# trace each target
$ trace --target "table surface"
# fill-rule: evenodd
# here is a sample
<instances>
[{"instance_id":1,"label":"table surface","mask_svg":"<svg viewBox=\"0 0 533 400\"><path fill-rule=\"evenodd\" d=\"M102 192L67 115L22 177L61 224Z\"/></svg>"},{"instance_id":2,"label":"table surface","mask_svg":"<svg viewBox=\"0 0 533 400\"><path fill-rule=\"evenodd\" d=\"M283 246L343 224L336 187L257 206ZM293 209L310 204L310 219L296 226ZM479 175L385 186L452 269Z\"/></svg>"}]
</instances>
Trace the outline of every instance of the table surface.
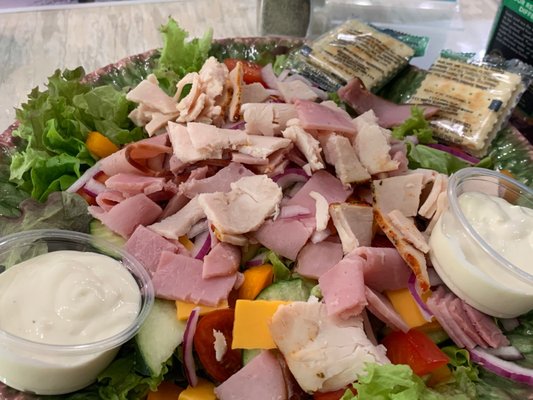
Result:
<instances>
[{"instance_id":1,"label":"table surface","mask_svg":"<svg viewBox=\"0 0 533 400\"><path fill-rule=\"evenodd\" d=\"M0 13L0 131L14 121L15 108L23 102L32 88L43 84L56 68L72 68L82 65L88 72L124 57L161 46L162 42L158 28L171 16L193 36L200 36L209 27L213 27L215 38L257 35L256 16L257 0L176 0L153 2L139 1L107 2L31 11ZM452 28L452 34L436 35L436 45L463 51L476 51L482 49L490 30L491 22L497 10L497 0L465 0L460 3L459 24ZM424 30L423 26L414 29Z\"/></svg>"}]
</instances>

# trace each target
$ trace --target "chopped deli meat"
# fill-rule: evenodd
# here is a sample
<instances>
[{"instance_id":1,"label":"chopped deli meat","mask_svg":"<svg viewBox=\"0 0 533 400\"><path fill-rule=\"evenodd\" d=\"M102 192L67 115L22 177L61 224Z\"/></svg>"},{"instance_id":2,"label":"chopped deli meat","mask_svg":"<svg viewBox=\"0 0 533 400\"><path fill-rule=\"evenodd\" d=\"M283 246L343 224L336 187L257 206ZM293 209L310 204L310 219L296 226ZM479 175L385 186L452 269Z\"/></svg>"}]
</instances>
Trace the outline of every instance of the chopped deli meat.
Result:
<instances>
[{"instance_id":1,"label":"chopped deli meat","mask_svg":"<svg viewBox=\"0 0 533 400\"><path fill-rule=\"evenodd\" d=\"M231 275L237 272L240 264L241 252L238 247L224 242L220 242L214 246L204 258L202 277L205 279L214 277Z\"/></svg>"},{"instance_id":2,"label":"chopped deli meat","mask_svg":"<svg viewBox=\"0 0 533 400\"><path fill-rule=\"evenodd\" d=\"M437 204L439 195L446 192L448 183L448 178L445 174L436 173L433 182L431 189L423 204L420 207L418 213L422 216L429 219L434 215L436 211L438 206Z\"/></svg>"},{"instance_id":3,"label":"chopped deli meat","mask_svg":"<svg viewBox=\"0 0 533 400\"><path fill-rule=\"evenodd\" d=\"M420 201L420 197L422 190L423 175L414 173L400 176L396 176L378 180L374 180L371 185L373 194L374 204L387 214L394 210L399 210L405 217L413 217L417 215Z\"/></svg>"},{"instance_id":4,"label":"chopped deli meat","mask_svg":"<svg viewBox=\"0 0 533 400\"><path fill-rule=\"evenodd\" d=\"M279 218L273 221L266 221L253 235L254 239L267 248L268 248L280 255L291 260L296 260L299 252L311 237L313 230L308 227L304 222L297 219L281 219Z\"/></svg>"},{"instance_id":5,"label":"chopped deli meat","mask_svg":"<svg viewBox=\"0 0 533 400\"><path fill-rule=\"evenodd\" d=\"M406 217L398 210L394 210L388 213L390 220L396 229L401 233L402 237L420 251L424 253L429 253L429 245L425 237L418 229L415 225L413 220Z\"/></svg>"},{"instance_id":6,"label":"chopped deli meat","mask_svg":"<svg viewBox=\"0 0 533 400\"><path fill-rule=\"evenodd\" d=\"M269 136L279 135L287 126L288 121L297 117L296 107L292 104L280 103L248 103L242 105L241 110L245 123L245 130L250 134Z\"/></svg>"},{"instance_id":7,"label":"chopped deli meat","mask_svg":"<svg viewBox=\"0 0 533 400\"><path fill-rule=\"evenodd\" d=\"M285 138L292 140L305 157L308 163L302 167L310 176L311 173L324 168L324 163L321 157L321 149L319 141L299 126L293 125L285 129L282 133Z\"/></svg>"},{"instance_id":8,"label":"chopped deli meat","mask_svg":"<svg viewBox=\"0 0 533 400\"><path fill-rule=\"evenodd\" d=\"M142 193L148 194L152 192L163 190L166 181L165 178L159 177L151 177L128 173L120 173L110 177L104 182L107 189L118 191L130 196L135 194Z\"/></svg>"},{"instance_id":9,"label":"chopped deli meat","mask_svg":"<svg viewBox=\"0 0 533 400\"><path fill-rule=\"evenodd\" d=\"M297 112L297 116L301 123L301 126L306 129L333 131L350 135L353 135L357 132L351 118L343 109L336 107L335 109L318 103L302 100L296 100L295 103Z\"/></svg>"},{"instance_id":10,"label":"chopped deli meat","mask_svg":"<svg viewBox=\"0 0 533 400\"><path fill-rule=\"evenodd\" d=\"M177 252L178 248L176 244L172 243L153 231L141 225L139 225L125 244L124 248L134 256L144 267L152 277L158 266L160 256L163 251Z\"/></svg>"},{"instance_id":11,"label":"chopped deli meat","mask_svg":"<svg viewBox=\"0 0 533 400\"><path fill-rule=\"evenodd\" d=\"M254 83L244 85L242 88L242 93L241 100L242 104L241 106L247 103L261 103L269 98L269 94L262 84L258 82L252 82Z\"/></svg>"},{"instance_id":12,"label":"chopped deli meat","mask_svg":"<svg viewBox=\"0 0 533 400\"><path fill-rule=\"evenodd\" d=\"M205 217L205 213L198 200L198 197L195 197L184 206L176 213L160 221L148 226L148 228L166 238L178 240L182 236L187 234L193 225Z\"/></svg>"},{"instance_id":13,"label":"chopped deli meat","mask_svg":"<svg viewBox=\"0 0 533 400\"><path fill-rule=\"evenodd\" d=\"M328 316L337 316L344 319L359 315L363 310L367 304L365 292L365 285L363 277L364 269L364 260L359 257L346 258L346 257L326 272L320 276L319 281L320 288L327 308Z\"/></svg>"},{"instance_id":14,"label":"chopped deli meat","mask_svg":"<svg viewBox=\"0 0 533 400\"><path fill-rule=\"evenodd\" d=\"M335 167L336 174L343 184L358 183L363 183L369 181L371 177L367 170L362 165L349 139L343 136L334 134L329 134L327 137L323 145L323 149L326 161Z\"/></svg>"},{"instance_id":15,"label":"chopped deli meat","mask_svg":"<svg viewBox=\"0 0 533 400\"><path fill-rule=\"evenodd\" d=\"M362 317L358 316L341 321L328 316L326 306L322 303L293 302L287 305L280 306L274 315L270 326L272 337L285 359L290 370L302 389L307 392L321 391L326 392L341 389L357 380L358 376L364 373L365 363L374 363L385 364L390 363L385 354L387 350L382 346L374 346L369 340L364 332Z\"/></svg>"},{"instance_id":16,"label":"chopped deli meat","mask_svg":"<svg viewBox=\"0 0 533 400\"><path fill-rule=\"evenodd\" d=\"M270 136L252 135L248 135L248 144L239 146L238 151L241 153L249 155L258 158L265 159L276 151L287 147L291 144L291 140L288 138L283 138Z\"/></svg>"},{"instance_id":17,"label":"chopped deli meat","mask_svg":"<svg viewBox=\"0 0 533 400\"><path fill-rule=\"evenodd\" d=\"M437 203L436 210L425 230L424 233L429 236L433 228L436 224L442 214L448 207L448 199L447 192L445 191L439 194L437 198Z\"/></svg>"},{"instance_id":18,"label":"chopped deli meat","mask_svg":"<svg viewBox=\"0 0 533 400\"><path fill-rule=\"evenodd\" d=\"M260 227L268 216L272 216L278 207L282 197L282 192L280 187L273 181L269 178L263 175L253 175L255 176L244 177L237 181L231 184L231 190L227 193L218 192L199 194L198 199L199 203L211 224L215 226L216 230L222 233L237 235L253 231Z\"/></svg>"},{"instance_id":19,"label":"chopped deli meat","mask_svg":"<svg viewBox=\"0 0 533 400\"><path fill-rule=\"evenodd\" d=\"M296 265L295 272L305 277L317 279L340 261L343 256L342 247L339 243L327 241L322 241L318 243L307 243L298 254L296 261Z\"/></svg>"},{"instance_id":20,"label":"chopped deli meat","mask_svg":"<svg viewBox=\"0 0 533 400\"><path fill-rule=\"evenodd\" d=\"M186 197L193 198L198 194L202 193L225 192L229 192L231 189L231 184L246 176L250 176L255 175L249 170L238 163L230 163L229 165L221 169L213 176L206 178L190 179L180 185L179 189Z\"/></svg>"},{"instance_id":21,"label":"chopped deli meat","mask_svg":"<svg viewBox=\"0 0 533 400\"><path fill-rule=\"evenodd\" d=\"M114 206L109 211L105 211L101 208L97 206L89 206L88 211L94 218L98 219L111 230L125 238L129 238L130 236L139 225L148 225L154 222L161 215L162 211L161 207L145 195L141 193L126 199Z\"/></svg>"},{"instance_id":22,"label":"chopped deli meat","mask_svg":"<svg viewBox=\"0 0 533 400\"><path fill-rule=\"evenodd\" d=\"M238 121L240 117L243 89L244 84L243 80L244 72L243 62L238 61L233 69L229 72L229 78L231 98L229 106L228 119L230 121Z\"/></svg>"},{"instance_id":23,"label":"chopped deli meat","mask_svg":"<svg viewBox=\"0 0 533 400\"><path fill-rule=\"evenodd\" d=\"M311 192L318 192L327 200L328 204L344 202L352 192L352 188L346 188L339 179L324 170L315 172L304 185L291 199L287 201L286 205L299 205L309 210L312 214L316 214L316 202L310 195Z\"/></svg>"},{"instance_id":24,"label":"chopped deli meat","mask_svg":"<svg viewBox=\"0 0 533 400\"><path fill-rule=\"evenodd\" d=\"M312 88L301 80L292 80L290 81L282 81L278 82L277 87L286 103L293 103L297 100L315 101L318 97L317 93L311 89Z\"/></svg>"},{"instance_id":25,"label":"chopped deli meat","mask_svg":"<svg viewBox=\"0 0 533 400\"><path fill-rule=\"evenodd\" d=\"M397 290L406 288L411 271L395 248L359 247L345 257L360 257L365 260L364 267L364 281L367 286L376 291L381 292L388 290Z\"/></svg>"},{"instance_id":26,"label":"chopped deli meat","mask_svg":"<svg viewBox=\"0 0 533 400\"><path fill-rule=\"evenodd\" d=\"M224 400L284 400L288 399L287 390L281 366L274 354L268 350L264 350L241 369L214 389L217 399Z\"/></svg>"},{"instance_id":27,"label":"chopped deli meat","mask_svg":"<svg viewBox=\"0 0 533 400\"><path fill-rule=\"evenodd\" d=\"M505 337L501 330L496 324L493 318L481 312L469 305L461 299L457 298L461 303L464 310L470 321L483 340L491 347L496 348L509 345L510 343L507 337Z\"/></svg>"},{"instance_id":28,"label":"chopped deli meat","mask_svg":"<svg viewBox=\"0 0 533 400\"><path fill-rule=\"evenodd\" d=\"M126 198L122 192L111 190L105 190L97 195L95 199L97 205L101 207L104 211L108 211L114 206L122 201Z\"/></svg>"},{"instance_id":29,"label":"chopped deli meat","mask_svg":"<svg viewBox=\"0 0 533 400\"><path fill-rule=\"evenodd\" d=\"M392 329L399 330L403 332L408 332L410 328L400 315L399 315L390 302L383 294L377 292L366 286L365 289L366 298L368 303L367 307L370 312Z\"/></svg>"},{"instance_id":30,"label":"chopped deli meat","mask_svg":"<svg viewBox=\"0 0 533 400\"><path fill-rule=\"evenodd\" d=\"M428 290L430 286L425 255L419 250L413 246L406 240L404 235L394 225L388 216L380 208L375 206L374 209L374 218L379 226L388 238L394 245L403 259L411 269L415 275L420 288L424 291Z\"/></svg>"},{"instance_id":31,"label":"chopped deli meat","mask_svg":"<svg viewBox=\"0 0 533 400\"><path fill-rule=\"evenodd\" d=\"M366 89L362 81L358 78L354 78L338 90L338 94L341 99L352 107L359 115L371 110L376 114L381 127L388 128L402 124L407 119L411 117L411 109L412 105L401 105L391 102L376 95ZM433 115L438 111L438 107L428 106L420 106L423 110L425 118Z\"/></svg>"},{"instance_id":32,"label":"chopped deli meat","mask_svg":"<svg viewBox=\"0 0 533 400\"><path fill-rule=\"evenodd\" d=\"M365 204L351 203L338 203L330 205L329 212L342 244L343 252L348 253L360 246L370 246L373 235L373 210L371 206Z\"/></svg>"},{"instance_id":33,"label":"chopped deli meat","mask_svg":"<svg viewBox=\"0 0 533 400\"><path fill-rule=\"evenodd\" d=\"M202 279L202 268L203 262L199 260L179 254L175 254L167 251L163 251L160 257L158 266L152 278L152 282L154 287L156 296L160 298L171 300L180 300L186 302L211 306L218 306L223 300L227 300L228 295L234 286L237 278L236 274L221 277L217 277L206 279Z\"/></svg>"},{"instance_id":34,"label":"chopped deli meat","mask_svg":"<svg viewBox=\"0 0 533 400\"><path fill-rule=\"evenodd\" d=\"M389 136L388 132L384 132L383 128L378 126L372 111L369 111L357 117L354 121L357 131L354 143L357 155L360 161L370 174L375 174L397 170L399 166L399 162L391 159L390 152Z\"/></svg>"},{"instance_id":35,"label":"chopped deli meat","mask_svg":"<svg viewBox=\"0 0 533 400\"><path fill-rule=\"evenodd\" d=\"M315 208L316 210L315 214L316 226L316 231L319 232L324 231L327 227L330 215L329 214L329 208L327 200L325 199L323 195L312 190L309 194L316 202Z\"/></svg>"}]
</instances>

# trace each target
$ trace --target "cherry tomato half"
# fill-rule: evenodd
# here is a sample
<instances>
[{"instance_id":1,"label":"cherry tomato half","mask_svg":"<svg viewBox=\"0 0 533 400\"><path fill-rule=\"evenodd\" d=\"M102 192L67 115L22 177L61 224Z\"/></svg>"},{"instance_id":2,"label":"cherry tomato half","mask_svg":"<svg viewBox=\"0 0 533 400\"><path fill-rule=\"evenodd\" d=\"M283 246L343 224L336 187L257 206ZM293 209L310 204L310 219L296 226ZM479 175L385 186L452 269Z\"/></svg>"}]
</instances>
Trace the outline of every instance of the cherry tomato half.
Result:
<instances>
[{"instance_id":1,"label":"cherry tomato half","mask_svg":"<svg viewBox=\"0 0 533 400\"><path fill-rule=\"evenodd\" d=\"M420 376L426 375L448 363L448 358L427 335L417 330L411 330L406 333L396 331L392 332L384 338L383 343L387 349L387 356L393 364L408 364L414 372Z\"/></svg>"},{"instance_id":2,"label":"cherry tomato half","mask_svg":"<svg viewBox=\"0 0 533 400\"><path fill-rule=\"evenodd\" d=\"M231 350L233 324L234 324L234 309L222 309L210 312L201 317L198 322L194 337L194 348L202 365L207 373L216 381L223 382L236 372L242 367L242 359L240 350ZM216 359L214 344L215 340L213 332L215 330L219 331L224 335L227 345L227 350L219 363Z\"/></svg>"},{"instance_id":3,"label":"cherry tomato half","mask_svg":"<svg viewBox=\"0 0 533 400\"><path fill-rule=\"evenodd\" d=\"M236 66L237 62L241 61L243 64L243 72L244 70L243 79L246 84L258 82L265 86L262 77L261 71L262 67L255 63L250 61L242 60L232 58L228 58L223 61L230 71Z\"/></svg>"}]
</instances>

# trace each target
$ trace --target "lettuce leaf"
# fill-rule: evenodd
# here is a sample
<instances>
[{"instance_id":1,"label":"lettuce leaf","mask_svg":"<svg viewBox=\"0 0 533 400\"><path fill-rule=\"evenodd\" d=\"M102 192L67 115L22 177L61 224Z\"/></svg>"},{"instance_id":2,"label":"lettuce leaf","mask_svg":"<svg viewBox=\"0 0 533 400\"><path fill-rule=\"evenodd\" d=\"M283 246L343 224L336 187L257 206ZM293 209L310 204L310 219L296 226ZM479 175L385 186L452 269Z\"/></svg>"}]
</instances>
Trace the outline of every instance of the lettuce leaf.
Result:
<instances>
[{"instance_id":1,"label":"lettuce leaf","mask_svg":"<svg viewBox=\"0 0 533 400\"><path fill-rule=\"evenodd\" d=\"M268 251L267 257L268 261L272 264L273 268L274 276L274 282L276 282L289 279L291 275L291 271L289 267L284 263L276 253L272 251Z\"/></svg>"},{"instance_id":2,"label":"lettuce leaf","mask_svg":"<svg viewBox=\"0 0 533 400\"><path fill-rule=\"evenodd\" d=\"M418 140L419 143L427 144L436 142L433 138L433 133L428 122L425 118L422 109L414 105L411 109L411 116L400 125L396 127L392 130L392 136L397 139L403 139L407 136L415 136Z\"/></svg>"},{"instance_id":3,"label":"lettuce leaf","mask_svg":"<svg viewBox=\"0 0 533 400\"><path fill-rule=\"evenodd\" d=\"M0 217L20 217L20 212L18 207L21 202L29 196L29 194L18 188L13 183L9 182L9 169L7 155L6 159L2 159L2 163L0 163Z\"/></svg>"},{"instance_id":4,"label":"lettuce leaf","mask_svg":"<svg viewBox=\"0 0 533 400\"><path fill-rule=\"evenodd\" d=\"M188 73L198 71L208 57L208 54L211 47L212 37L212 30L210 29L204 33L203 38L195 38L189 41L186 41L188 34L185 30L181 29L177 23L173 18L169 18L168 23L160 28L164 39L164 45L157 66L154 71L160 85L169 95L174 95L176 88L176 83L184 76Z\"/></svg>"},{"instance_id":5,"label":"lettuce leaf","mask_svg":"<svg viewBox=\"0 0 533 400\"><path fill-rule=\"evenodd\" d=\"M472 166L470 164L446 152L423 145L415 145L409 142L406 142L408 150L407 153L410 169L423 168L436 170L441 173L449 175L463 168Z\"/></svg>"}]
</instances>

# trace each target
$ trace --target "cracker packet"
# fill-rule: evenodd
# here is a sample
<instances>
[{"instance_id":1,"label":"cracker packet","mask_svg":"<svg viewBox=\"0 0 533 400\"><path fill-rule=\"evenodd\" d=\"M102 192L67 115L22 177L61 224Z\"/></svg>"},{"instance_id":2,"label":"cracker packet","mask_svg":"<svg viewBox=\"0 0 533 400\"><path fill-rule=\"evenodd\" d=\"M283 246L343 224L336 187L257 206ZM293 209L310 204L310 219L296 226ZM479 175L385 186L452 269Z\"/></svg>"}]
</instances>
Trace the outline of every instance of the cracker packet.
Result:
<instances>
[{"instance_id":1,"label":"cracker packet","mask_svg":"<svg viewBox=\"0 0 533 400\"><path fill-rule=\"evenodd\" d=\"M459 53L443 51L440 56L433 64L415 92L407 103L435 105L441 109L430 120L435 136L444 142L457 145L467 152L477 157L485 156L492 141L497 133L508 120L511 113L533 78L533 68L518 60L507 60L488 56L482 61L468 59Z\"/></svg>"},{"instance_id":2,"label":"cracker packet","mask_svg":"<svg viewBox=\"0 0 533 400\"><path fill-rule=\"evenodd\" d=\"M428 39L424 37L416 36L390 30L381 30L353 18L300 48L290 56L291 69L295 72L301 74L326 91L335 91L356 76L362 80L366 88L372 91L377 91L407 65L413 56L423 54L427 45Z\"/></svg>"}]
</instances>

